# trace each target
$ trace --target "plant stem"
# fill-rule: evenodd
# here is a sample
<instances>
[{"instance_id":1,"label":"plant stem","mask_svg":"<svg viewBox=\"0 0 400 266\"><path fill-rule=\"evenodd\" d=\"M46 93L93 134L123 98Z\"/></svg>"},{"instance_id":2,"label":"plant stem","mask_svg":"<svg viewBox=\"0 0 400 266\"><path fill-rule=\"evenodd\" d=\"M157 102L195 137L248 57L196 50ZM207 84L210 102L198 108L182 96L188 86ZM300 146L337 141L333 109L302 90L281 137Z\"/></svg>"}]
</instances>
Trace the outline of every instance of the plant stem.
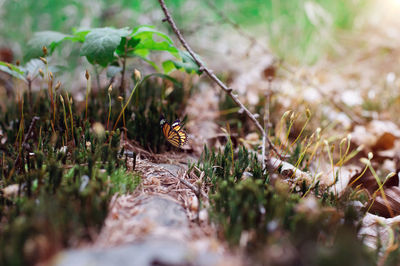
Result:
<instances>
[{"instance_id":1,"label":"plant stem","mask_svg":"<svg viewBox=\"0 0 400 266\"><path fill-rule=\"evenodd\" d=\"M28 94L29 108L31 112L32 109L32 79L30 78L27 79L28 85Z\"/></svg>"},{"instance_id":2,"label":"plant stem","mask_svg":"<svg viewBox=\"0 0 400 266\"><path fill-rule=\"evenodd\" d=\"M20 159L21 154L22 150L25 145L25 144L29 138L37 121L41 119L35 115L32 119L31 123L27 132L25 135L23 140L20 146L21 147L21 151L18 154L16 160L15 160L13 169L10 171L10 175L11 177L15 170L15 168Z\"/></svg>"},{"instance_id":3,"label":"plant stem","mask_svg":"<svg viewBox=\"0 0 400 266\"><path fill-rule=\"evenodd\" d=\"M107 121L107 127L106 125L107 131L109 127L109 123L111 112L111 97L110 93L108 93L109 103L109 111Z\"/></svg>"},{"instance_id":4,"label":"plant stem","mask_svg":"<svg viewBox=\"0 0 400 266\"><path fill-rule=\"evenodd\" d=\"M145 78L139 82L137 82L135 86L132 90L130 95L127 101L123 107L113 127L113 132L116 128L118 123L126 108L130 102L132 98L134 93L139 85L145 80Z\"/></svg>"},{"instance_id":5,"label":"plant stem","mask_svg":"<svg viewBox=\"0 0 400 266\"><path fill-rule=\"evenodd\" d=\"M160 76L160 74L158 73L154 73L147 75L142 79L136 82L136 84L132 90L130 95L122 109L114 125L112 130L114 131L115 130L120 119L124 114L124 112L130 102L131 101L134 94L134 93L139 86L145 81L149 78L153 76Z\"/></svg>"},{"instance_id":6,"label":"plant stem","mask_svg":"<svg viewBox=\"0 0 400 266\"><path fill-rule=\"evenodd\" d=\"M71 135L75 146L74 132L73 127L73 125L74 123L72 111L70 99L68 93L66 92L68 107L70 115L71 132ZM72 101L72 98L71 99Z\"/></svg>"},{"instance_id":7,"label":"plant stem","mask_svg":"<svg viewBox=\"0 0 400 266\"><path fill-rule=\"evenodd\" d=\"M127 46L128 40L125 40L124 52L123 63L121 74L121 79L120 88L120 96L123 96L125 91L125 74L126 68L127 50Z\"/></svg>"},{"instance_id":8,"label":"plant stem","mask_svg":"<svg viewBox=\"0 0 400 266\"><path fill-rule=\"evenodd\" d=\"M87 120L88 108L88 98L91 87L91 76L89 75L87 75L87 84L86 89L85 106L85 120Z\"/></svg>"},{"instance_id":9,"label":"plant stem","mask_svg":"<svg viewBox=\"0 0 400 266\"><path fill-rule=\"evenodd\" d=\"M60 100L63 107L63 112L64 122L66 129L65 135L66 139L66 144L68 141L68 127L67 118L66 111L65 107L64 100L61 94L60 95Z\"/></svg>"}]
</instances>

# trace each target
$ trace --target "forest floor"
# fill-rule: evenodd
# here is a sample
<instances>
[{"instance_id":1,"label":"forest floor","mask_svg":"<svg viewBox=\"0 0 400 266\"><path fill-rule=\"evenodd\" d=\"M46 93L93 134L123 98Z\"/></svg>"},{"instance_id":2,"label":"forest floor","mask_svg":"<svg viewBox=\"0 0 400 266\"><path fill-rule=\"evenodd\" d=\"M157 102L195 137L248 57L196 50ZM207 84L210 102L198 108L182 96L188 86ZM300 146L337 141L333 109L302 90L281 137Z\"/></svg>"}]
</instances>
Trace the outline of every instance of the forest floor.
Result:
<instances>
[{"instance_id":1,"label":"forest floor","mask_svg":"<svg viewBox=\"0 0 400 266\"><path fill-rule=\"evenodd\" d=\"M233 29L222 37L212 55L204 55L204 60L217 72L228 76L229 84L248 107L257 106L264 95L269 97L269 119L275 132L279 132L281 118L286 111L291 110L295 120L293 127L294 135L300 134L303 125L307 124L304 135L319 131L323 139L328 141L328 150L334 145L333 160L340 160L339 149L344 149L341 141L351 135L351 150L359 149L359 153L340 167L339 179L334 188L339 195L349 185L349 181L364 169L364 164L358 160L362 157L368 157L369 151L374 153L373 166L380 177L392 172L398 174L400 138L399 118L400 86L400 72L398 66L400 55L400 34L397 27L398 22L393 16L381 17L351 33L338 33L339 38L331 43L335 56L324 56L311 67L296 67L276 62L271 54L264 53L265 48L254 46L250 53L241 47L248 47L250 41L238 36ZM189 135L188 149L180 153L172 152L156 155L142 150L131 143L124 143L126 149L137 152L136 170L142 174L142 183L134 194L115 196L110 204L109 212L98 238L88 249L68 251L57 258L57 265L87 265L92 262L98 265L110 265L115 257L119 257L117 265L135 261L139 264L166 265L241 265L244 261L239 252L233 254L221 240L214 225L208 224L208 214L206 210L209 199L201 195L201 205L196 194L204 194L204 187L197 188L198 181L203 177L188 172L188 161L194 161L200 156L204 143L218 148L222 146L226 133L218 122L221 93L216 86L202 78L200 90L189 99L186 112L189 121L185 127ZM309 175L314 176L321 172L321 182L328 186L335 184L332 163L329 153L321 141L321 148L309 168ZM364 228L360 232L368 239L367 244L373 248L378 233L385 235L387 231L377 232L374 226L377 222L390 224L397 222L396 218L386 218L378 215L368 214L364 218ZM249 147L262 145L251 126L249 132L240 141ZM393 210L398 215L400 201L395 198L399 191L393 190L387 194ZM307 121L307 108L311 113L311 118ZM202 48L196 47L201 55Z\"/></svg>"}]
</instances>

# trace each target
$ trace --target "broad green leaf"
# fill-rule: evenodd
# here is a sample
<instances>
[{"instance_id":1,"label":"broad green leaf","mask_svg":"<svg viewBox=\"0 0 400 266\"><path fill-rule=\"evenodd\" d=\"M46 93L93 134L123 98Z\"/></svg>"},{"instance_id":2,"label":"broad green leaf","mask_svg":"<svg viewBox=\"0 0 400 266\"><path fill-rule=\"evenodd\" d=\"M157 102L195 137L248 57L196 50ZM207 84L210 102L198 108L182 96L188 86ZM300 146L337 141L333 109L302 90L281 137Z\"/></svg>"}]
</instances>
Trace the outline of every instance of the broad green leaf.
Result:
<instances>
[{"instance_id":1,"label":"broad green leaf","mask_svg":"<svg viewBox=\"0 0 400 266\"><path fill-rule=\"evenodd\" d=\"M164 72L164 73L168 73L172 72L172 71L177 69L175 65L172 60L167 60L163 62L162 65Z\"/></svg>"},{"instance_id":2,"label":"broad green leaf","mask_svg":"<svg viewBox=\"0 0 400 266\"><path fill-rule=\"evenodd\" d=\"M151 37L155 34L165 39L168 43L173 44L172 40L165 34L161 32L154 29L154 27L150 26L139 26L134 29L131 35L131 37L136 38L145 39L143 38L148 38L148 36L152 36Z\"/></svg>"},{"instance_id":3,"label":"broad green leaf","mask_svg":"<svg viewBox=\"0 0 400 266\"><path fill-rule=\"evenodd\" d=\"M39 59L31 59L30 61L26 63L25 68L25 73L26 75L32 77L30 78L35 78L39 73L39 69L45 70L45 64Z\"/></svg>"},{"instance_id":4,"label":"broad green leaf","mask_svg":"<svg viewBox=\"0 0 400 266\"><path fill-rule=\"evenodd\" d=\"M122 67L116 66L108 66L106 74L108 78L112 78L113 77L122 71Z\"/></svg>"},{"instance_id":5,"label":"broad green leaf","mask_svg":"<svg viewBox=\"0 0 400 266\"><path fill-rule=\"evenodd\" d=\"M156 30L149 26L142 26L135 28L130 36L134 39L136 39L140 41L134 48L131 54L138 54L142 56L147 56L150 51L166 51L172 54L174 57L179 58L178 50L173 44L172 40L165 34ZM161 42L154 39L154 35L161 37Z\"/></svg>"},{"instance_id":6,"label":"broad green leaf","mask_svg":"<svg viewBox=\"0 0 400 266\"><path fill-rule=\"evenodd\" d=\"M81 48L80 56L86 56L89 62L93 64L98 64L104 67L108 64L114 60L114 53L116 49L119 45L122 37L128 36L132 32L127 28L119 29L107 28L98 28L91 30L91 32L86 35L85 40Z\"/></svg>"},{"instance_id":7,"label":"broad green leaf","mask_svg":"<svg viewBox=\"0 0 400 266\"><path fill-rule=\"evenodd\" d=\"M82 42L82 44L85 40L86 35L92 30L88 29L82 29L78 30L74 29L73 32L73 36L72 36L65 38L74 42Z\"/></svg>"},{"instance_id":8,"label":"broad green leaf","mask_svg":"<svg viewBox=\"0 0 400 266\"><path fill-rule=\"evenodd\" d=\"M184 51L179 51L179 55L181 56L182 61L178 61L170 60L164 61L162 65L165 73L168 73L174 69L174 67L179 70L185 70L188 74L194 73L201 74L199 67L192 57L188 52Z\"/></svg>"},{"instance_id":9,"label":"broad green leaf","mask_svg":"<svg viewBox=\"0 0 400 266\"><path fill-rule=\"evenodd\" d=\"M146 39L142 41L135 47L134 53L141 53L140 50L146 50L151 51L149 50L158 51L166 51L172 54L174 57L179 58L179 50L175 47L169 43L164 41L162 42L157 42L151 39Z\"/></svg>"},{"instance_id":10,"label":"broad green leaf","mask_svg":"<svg viewBox=\"0 0 400 266\"><path fill-rule=\"evenodd\" d=\"M49 31L43 31L41 32L36 32L31 40L29 40L27 44L28 48L27 52L25 56L25 60L28 60L32 58L37 58L44 55L42 50L43 46L46 46L48 50L48 54L51 54L54 50L54 48L62 42L66 37L71 37L69 36L59 32Z\"/></svg>"},{"instance_id":11,"label":"broad green leaf","mask_svg":"<svg viewBox=\"0 0 400 266\"><path fill-rule=\"evenodd\" d=\"M39 59L31 59L31 60L27 62L24 68L22 68L24 72L26 77L31 77L29 78L34 79L38 74L39 76L39 69L45 70L46 67L44 63ZM54 74L63 70L65 70L65 67L61 66L56 66L51 64L51 65L48 66L48 71L52 72Z\"/></svg>"},{"instance_id":12,"label":"broad green leaf","mask_svg":"<svg viewBox=\"0 0 400 266\"><path fill-rule=\"evenodd\" d=\"M0 61L0 71L6 72L7 73L14 77L22 80L26 80L24 76L24 72L18 67L14 65L4 62Z\"/></svg>"},{"instance_id":13,"label":"broad green leaf","mask_svg":"<svg viewBox=\"0 0 400 266\"><path fill-rule=\"evenodd\" d=\"M121 56L124 56L125 54L125 45L127 50L127 55L130 55L136 46L140 41L141 40L137 39L130 38L126 44L127 37L122 37L121 41L116 50L116 53Z\"/></svg>"}]
</instances>

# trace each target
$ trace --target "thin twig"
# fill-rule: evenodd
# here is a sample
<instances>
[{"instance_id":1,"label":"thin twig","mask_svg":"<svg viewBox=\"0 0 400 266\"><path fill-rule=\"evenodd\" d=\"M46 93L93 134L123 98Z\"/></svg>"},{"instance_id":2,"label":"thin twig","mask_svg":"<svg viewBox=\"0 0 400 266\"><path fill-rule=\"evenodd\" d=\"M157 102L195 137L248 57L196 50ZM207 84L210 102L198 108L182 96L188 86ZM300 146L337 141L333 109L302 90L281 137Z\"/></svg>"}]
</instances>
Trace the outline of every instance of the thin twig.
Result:
<instances>
[{"instance_id":1,"label":"thin twig","mask_svg":"<svg viewBox=\"0 0 400 266\"><path fill-rule=\"evenodd\" d=\"M270 98L271 90L272 78L269 78L268 92L267 93L266 97L266 101L264 109L264 136L268 136L269 129L270 125L270 114L269 110L270 104ZM267 170L266 169L266 160L267 158L265 157L266 145L266 139L267 138L263 137L262 148L262 163L263 171Z\"/></svg>"},{"instance_id":2,"label":"thin twig","mask_svg":"<svg viewBox=\"0 0 400 266\"><path fill-rule=\"evenodd\" d=\"M177 177L179 180L181 182L186 186L192 190L194 192L196 196L199 196L201 194L202 197L208 200L209 199L207 194L202 190L200 190L194 186L194 185L182 178L178 177Z\"/></svg>"},{"instance_id":3,"label":"thin twig","mask_svg":"<svg viewBox=\"0 0 400 266\"><path fill-rule=\"evenodd\" d=\"M277 158L272 157L267 160L267 164L270 172L276 172L276 171L285 177L288 178L292 179L296 181L304 181L308 184L312 184L314 180L312 176L308 173L305 172L301 170L297 167L287 162L281 160Z\"/></svg>"},{"instance_id":4,"label":"thin twig","mask_svg":"<svg viewBox=\"0 0 400 266\"><path fill-rule=\"evenodd\" d=\"M233 29L235 29L240 35L244 37L250 41L250 49L255 43L261 48L263 52L271 54L272 53L253 36L249 34L241 28L241 26L231 19L222 11L211 1L207 0L206 4L215 12L226 22L231 25ZM341 100L336 101L334 98L331 102L334 107L341 111L351 120L357 124L363 124L365 123L364 119L357 115L351 110L346 107ZM321 89L318 85L311 81L306 78L304 79L299 79L300 82L305 84L309 86L315 87L318 91L325 98L331 98L323 89ZM274 62L281 62L281 67L294 77L297 77L295 72L288 63L283 62L283 58L278 58L274 56L273 59Z\"/></svg>"},{"instance_id":5,"label":"thin twig","mask_svg":"<svg viewBox=\"0 0 400 266\"><path fill-rule=\"evenodd\" d=\"M165 15L165 19L162 21L167 21L185 49L189 52L193 59L199 67L200 70L205 72L220 88L228 94L231 98L244 112L253 122L259 131L266 140L271 148L276 154L276 155L280 157L280 155L276 148L271 141L265 134L264 129L256 118L243 104L239 99L238 96L232 93L232 89L227 87L212 71L203 64L185 40L182 35L180 31L177 27L168 10L165 4L164 0L158 0L163 11Z\"/></svg>"},{"instance_id":6,"label":"thin twig","mask_svg":"<svg viewBox=\"0 0 400 266\"><path fill-rule=\"evenodd\" d=\"M199 197L199 195L203 196L204 198L208 200L209 199L207 194L202 190L197 188L192 184L186 180L182 178L178 177L180 176L175 175L170 171L164 167L161 167L168 172L174 177L176 178L186 186L193 191L196 196ZM185 172L184 176L187 176L187 172Z\"/></svg>"}]
</instances>

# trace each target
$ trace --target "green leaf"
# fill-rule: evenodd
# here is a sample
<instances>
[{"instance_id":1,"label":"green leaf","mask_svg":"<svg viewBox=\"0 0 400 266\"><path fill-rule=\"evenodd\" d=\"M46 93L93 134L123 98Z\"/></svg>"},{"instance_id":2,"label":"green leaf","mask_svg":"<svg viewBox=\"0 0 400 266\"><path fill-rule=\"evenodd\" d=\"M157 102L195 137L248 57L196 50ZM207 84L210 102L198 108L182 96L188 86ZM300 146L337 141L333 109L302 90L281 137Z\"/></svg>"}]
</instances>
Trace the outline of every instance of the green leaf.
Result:
<instances>
[{"instance_id":1,"label":"green leaf","mask_svg":"<svg viewBox=\"0 0 400 266\"><path fill-rule=\"evenodd\" d=\"M119 45L122 37L128 36L132 32L127 28L119 29L107 28L98 28L91 30L91 32L86 35L85 40L81 48L80 56L85 56L91 64L98 64L104 67L114 60L114 53Z\"/></svg>"},{"instance_id":2,"label":"green leaf","mask_svg":"<svg viewBox=\"0 0 400 266\"><path fill-rule=\"evenodd\" d=\"M73 32L73 36L72 36L65 38L74 42L79 42L83 43L85 40L86 35L92 30L88 29L82 29L78 30L74 29Z\"/></svg>"},{"instance_id":3,"label":"green leaf","mask_svg":"<svg viewBox=\"0 0 400 266\"><path fill-rule=\"evenodd\" d=\"M157 42L151 39L147 39L142 41L135 47L135 53L140 53L140 50L145 50L150 51L148 50L159 51L165 51L169 52L174 56L178 58L179 58L179 50L175 47L173 46L169 43L164 41L162 42Z\"/></svg>"},{"instance_id":4,"label":"green leaf","mask_svg":"<svg viewBox=\"0 0 400 266\"><path fill-rule=\"evenodd\" d=\"M190 74L194 73L201 74L201 72L199 69L199 67L192 57L188 52L184 51L179 51L179 55L181 56L182 61L178 61L170 60L164 61L162 65L165 73L168 73L175 69L182 70L183 70Z\"/></svg>"},{"instance_id":5,"label":"green leaf","mask_svg":"<svg viewBox=\"0 0 400 266\"><path fill-rule=\"evenodd\" d=\"M0 71L6 72L7 73L14 77L22 80L26 80L24 76L24 72L18 67L14 65L4 62L0 61Z\"/></svg>"},{"instance_id":6,"label":"green leaf","mask_svg":"<svg viewBox=\"0 0 400 266\"><path fill-rule=\"evenodd\" d=\"M125 37L123 37L119 45L116 50L116 53L121 56L124 56L125 54L125 46L126 44L127 54L127 55L131 55L134 47L136 47L136 45L141 41L138 39L129 38L128 43L126 43L127 38Z\"/></svg>"},{"instance_id":7,"label":"green leaf","mask_svg":"<svg viewBox=\"0 0 400 266\"><path fill-rule=\"evenodd\" d=\"M173 44L172 40L165 34L161 32L154 29L154 27L150 26L139 26L134 29L131 35L131 37L135 38L144 39L149 37L150 35L151 37L155 34L165 39L168 43Z\"/></svg>"},{"instance_id":8,"label":"green leaf","mask_svg":"<svg viewBox=\"0 0 400 266\"><path fill-rule=\"evenodd\" d=\"M162 63L162 66L165 73L169 73L176 69L177 69L175 65L172 60L167 60Z\"/></svg>"},{"instance_id":9,"label":"green leaf","mask_svg":"<svg viewBox=\"0 0 400 266\"><path fill-rule=\"evenodd\" d=\"M122 67L116 66L108 66L106 73L107 77L110 78L114 77L115 76L119 73L121 73L122 69Z\"/></svg>"},{"instance_id":10,"label":"green leaf","mask_svg":"<svg viewBox=\"0 0 400 266\"><path fill-rule=\"evenodd\" d=\"M26 75L31 77L32 79L36 77L39 73L39 69L45 70L45 64L39 59L31 59L30 61L26 63L25 67L25 71Z\"/></svg>"},{"instance_id":11,"label":"green leaf","mask_svg":"<svg viewBox=\"0 0 400 266\"><path fill-rule=\"evenodd\" d=\"M24 68L22 68L25 74L25 76L29 77L32 79L39 75L39 69L45 70L46 67L44 63L39 59L31 59L31 60L27 62ZM65 67L61 66L50 65L49 67L48 65L48 71L52 72L54 74L60 72L61 70L65 70Z\"/></svg>"},{"instance_id":12,"label":"green leaf","mask_svg":"<svg viewBox=\"0 0 400 266\"><path fill-rule=\"evenodd\" d=\"M54 51L55 47L61 43L66 37L71 37L69 36L59 32L49 31L43 31L41 32L36 32L33 36L33 38L29 40L27 44L28 48L27 52L25 56L25 60L28 60L33 58L37 58L41 56L44 56L43 51L43 46L46 46L48 50L48 54L50 54Z\"/></svg>"},{"instance_id":13,"label":"green leaf","mask_svg":"<svg viewBox=\"0 0 400 266\"><path fill-rule=\"evenodd\" d=\"M135 39L139 40L139 42L134 48L131 54L137 54L141 56L147 56L150 51L166 51L172 54L174 57L179 58L179 52L177 48L173 44L172 40L165 34L156 30L149 26L141 26L136 28L135 28L130 36ZM160 41L155 40L154 37L155 35L161 37L162 40Z\"/></svg>"}]
</instances>

